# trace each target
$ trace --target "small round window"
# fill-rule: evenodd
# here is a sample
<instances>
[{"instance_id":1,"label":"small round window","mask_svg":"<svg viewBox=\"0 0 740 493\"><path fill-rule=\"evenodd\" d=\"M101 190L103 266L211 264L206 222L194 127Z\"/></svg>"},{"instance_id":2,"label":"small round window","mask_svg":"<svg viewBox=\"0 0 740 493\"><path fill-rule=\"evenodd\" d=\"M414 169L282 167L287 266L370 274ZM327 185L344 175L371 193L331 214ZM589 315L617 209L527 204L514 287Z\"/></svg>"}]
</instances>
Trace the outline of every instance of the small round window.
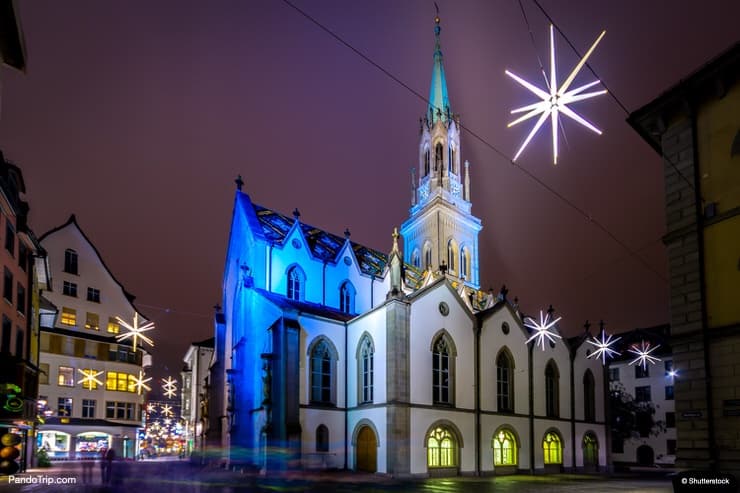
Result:
<instances>
[{"instance_id":1,"label":"small round window","mask_svg":"<svg viewBox=\"0 0 740 493\"><path fill-rule=\"evenodd\" d=\"M507 322L503 322L501 326L501 329L504 334L507 335L509 334L510 330L509 324Z\"/></svg>"},{"instance_id":2,"label":"small round window","mask_svg":"<svg viewBox=\"0 0 740 493\"><path fill-rule=\"evenodd\" d=\"M297 249L301 248L301 242L296 238L294 238L291 243L293 247Z\"/></svg>"}]
</instances>

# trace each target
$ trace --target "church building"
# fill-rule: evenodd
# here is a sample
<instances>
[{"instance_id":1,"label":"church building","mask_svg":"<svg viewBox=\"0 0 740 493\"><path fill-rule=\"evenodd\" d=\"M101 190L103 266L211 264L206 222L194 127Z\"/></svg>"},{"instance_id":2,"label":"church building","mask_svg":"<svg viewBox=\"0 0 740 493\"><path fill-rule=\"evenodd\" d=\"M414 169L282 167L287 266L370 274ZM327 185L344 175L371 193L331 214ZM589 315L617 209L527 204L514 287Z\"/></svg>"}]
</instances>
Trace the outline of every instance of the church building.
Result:
<instances>
[{"instance_id":1,"label":"church building","mask_svg":"<svg viewBox=\"0 0 740 493\"><path fill-rule=\"evenodd\" d=\"M423 117L410 215L389 240L389 254L352 242L348 231L339 236L302 222L297 210L290 216L252 202L238 178L224 272L222 305L216 316L214 357L211 366L206 422L210 448L222 451L229 465L273 471L289 468L336 468L383 473L399 477L440 475L601 470L606 467L604 370L598 358L588 359L583 337L535 346L518 306L507 298L505 288L497 295L480 291L478 238L483 224L472 213L470 169L461 156L459 115L452 113L440 45L440 20L435 18L435 43L429 104Z\"/></svg>"}]
</instances>

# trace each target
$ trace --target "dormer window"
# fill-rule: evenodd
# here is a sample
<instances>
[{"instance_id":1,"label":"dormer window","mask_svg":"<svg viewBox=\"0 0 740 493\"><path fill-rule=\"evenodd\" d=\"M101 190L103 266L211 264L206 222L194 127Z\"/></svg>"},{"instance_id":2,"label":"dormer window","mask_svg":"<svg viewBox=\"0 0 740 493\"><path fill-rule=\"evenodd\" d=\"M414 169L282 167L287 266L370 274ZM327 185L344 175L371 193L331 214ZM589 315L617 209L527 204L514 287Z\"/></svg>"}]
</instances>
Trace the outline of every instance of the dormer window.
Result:
<instances>
[{"instance_id":1,"label":"dormer window","mask_svg":"<svg viewBox=\"0 0 740 493\"><path fill-rule=\"evenodd\" d=\"M299 266L295 265L289 269L287 275L288 286L286 295L290 299L299 301L303 299L305 286L305 275Z\"/></svg>"},{"instance_id":2,"label":"dormer window","mask_svg":"<svg viewBox=\"0 0 740 493\"><path fill-rule=\"evenodd\" d=\"M345 281L340 288L340 311L344 313L350 314L354 312L354 308L355 290L353 286L349 281Z\"/></svg>"}]
</instances>

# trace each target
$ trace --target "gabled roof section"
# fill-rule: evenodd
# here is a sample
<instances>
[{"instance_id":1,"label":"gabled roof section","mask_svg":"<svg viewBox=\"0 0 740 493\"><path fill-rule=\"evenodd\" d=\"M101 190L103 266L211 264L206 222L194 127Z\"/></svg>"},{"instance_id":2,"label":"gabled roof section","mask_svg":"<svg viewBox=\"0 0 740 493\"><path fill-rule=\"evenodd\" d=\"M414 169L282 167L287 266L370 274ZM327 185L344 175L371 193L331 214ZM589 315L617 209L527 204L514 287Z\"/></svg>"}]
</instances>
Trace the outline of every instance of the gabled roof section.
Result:
<instances>
[{"instance_id":1,"label":"gabled roof section","mask_svg":"<svg viewBox=\"0 0 740 493\"><path fill-rule=\"evenodd\" d=\"M338 321L343 323L355 318L356 315L348 314L321 304L311 303L289 299L285 296L273 293L260 288L255 288L255 291L278 307L283 310L295 310L304 313Z\"/></svg>"},{"instance_id":2,"label":"gabled roof section","mask_svg":"<svg viewBox=\"0 0 740 493\"><path fill-rule=\"evenodd\" d=\"M316 258L335 261L345 243L346 239L305 223L299 222L300 228L305 238L312 255ZM293 227L295 220L275 211L259 205L253 204L254 210L259 223L260 231L266 240L279 244L283 243ZM387 255L383 253L355 242L350 242L362 274L380 276L383 272L387 263Z\"/></svg>"},{"instance_id":3,"label":"gabled roof section","mask_svg":"<svg viewBox=\"0 0 740 493\"><path fill-rule=\"evenodd\" d=\"M63 224L46 232L39 237L39 242L41 242L47 237L71 225L73 225L80 233L85 241L90 245L101 264L114 281L121 289L127 300L133 305L136 297L132 294L128 292L108 267L94 244L77 223L75 214L71 214L68 220ZM134 306L135 310L143 316L143 314L139 309ZM150 320L145 315L146 320Z\"/></svg>"}]
</instances>

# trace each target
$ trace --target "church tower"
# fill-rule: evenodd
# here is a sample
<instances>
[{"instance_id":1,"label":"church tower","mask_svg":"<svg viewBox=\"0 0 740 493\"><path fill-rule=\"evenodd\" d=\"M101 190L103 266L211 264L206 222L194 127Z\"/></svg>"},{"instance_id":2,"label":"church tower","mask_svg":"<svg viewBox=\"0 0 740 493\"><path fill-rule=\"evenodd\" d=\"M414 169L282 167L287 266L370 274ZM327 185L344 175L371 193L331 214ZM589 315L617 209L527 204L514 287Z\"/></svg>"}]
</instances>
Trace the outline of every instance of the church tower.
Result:
<instances>
[{"instance_id":1,"label":"church tower","mask_svg":"<svg viewBox=\"0 0 740 493\"><path fill-rule=\"evenodd\" d=\"M435 46L429 104L425 116L420 119L420 135L418 165L412 169L412 204L409 218L403 223L400 233L403 238L405 262L425 270L445 270L449 278L462 280L471 287L479 289L478 234L482 228L481 220L471 214L469 162L461 162L459 116L452 112L449 100L440 44L440 19L437 15L435 19Z\"/></svg>"}]
</instances>

